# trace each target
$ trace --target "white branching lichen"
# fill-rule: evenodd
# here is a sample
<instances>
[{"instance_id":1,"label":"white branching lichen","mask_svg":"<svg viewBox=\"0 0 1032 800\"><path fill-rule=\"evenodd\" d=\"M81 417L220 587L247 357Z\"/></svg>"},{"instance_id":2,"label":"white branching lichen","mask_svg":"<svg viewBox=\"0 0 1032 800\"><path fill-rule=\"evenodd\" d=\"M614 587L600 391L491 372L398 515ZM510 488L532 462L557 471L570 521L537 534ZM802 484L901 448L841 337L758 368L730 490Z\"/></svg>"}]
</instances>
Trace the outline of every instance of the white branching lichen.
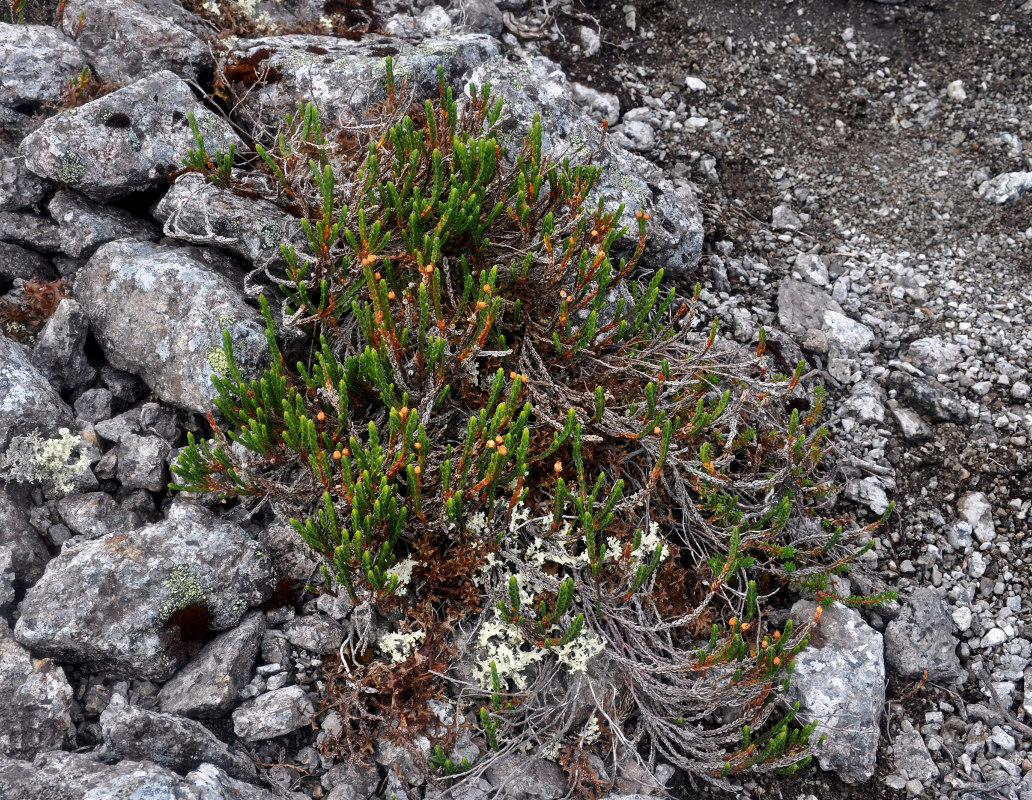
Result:
<instances>
[{"instance_id":1,"label":"white branching lichen","mask_svg":"<svg viewBox=\"0 0 1032 800\"><path fill-rule=\"evenodd\" d=\"M74 489L79 479L88 471L90 464L89 455L82 446L81 436L72 434L68 428L59 428L57 438L49 439L40 435L38 430L13 438L6 453L0 459L0 478L9 481L23 482L50 487L60 493L68 493Z\"/></svg>"},{"instance_id":2,"label":"white branching lichen","mask_svg":"<svg viewBox=\"0 0 1032 800\"><path fill-rule=\"evenodd\" d=\"M424 632L416 630L408 633L392 633L384 634L378 641L380 650L390 661L392 665L400 664L407 660L413 651L424 638Z\"/></svg>"}]
</instances>

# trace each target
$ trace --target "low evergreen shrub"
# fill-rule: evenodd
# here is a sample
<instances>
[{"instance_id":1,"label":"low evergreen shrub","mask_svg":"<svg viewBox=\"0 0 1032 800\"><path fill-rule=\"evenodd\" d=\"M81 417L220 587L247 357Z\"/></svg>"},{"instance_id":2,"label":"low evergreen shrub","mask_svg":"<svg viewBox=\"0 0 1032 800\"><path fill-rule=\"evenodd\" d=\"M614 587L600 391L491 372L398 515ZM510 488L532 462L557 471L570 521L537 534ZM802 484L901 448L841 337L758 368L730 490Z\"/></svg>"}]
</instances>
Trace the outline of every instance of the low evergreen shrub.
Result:
<instances>
[{"instance_id":1,"label":"low evergreen shrub","mask_svg":"<svg viewBox=\"0 0 1032 800\"><path fill-rule=\"evenodd\" d=\"M817 744L780 699L815 619L774 626L767 613L794 589L815 593L822 606L838 598L828 582L865 549L868 530L832 514L820 463L829 449L821 389L803 393L804 363L790 376L771 375L763 368L764 335L755 354L718 343L716 320L707 334L692 333L696 303L637 268L648 239L649 214L639 212L630 224L638 243L626 259L610 260L624 214L595 195L600 168L547 157L536 118L519 153L505 153L496 133L503 109L487 87L473 87L461 106L442 82L439 101L411 105L386 60L387 98L353 129L325 128L314 106L302 107L258 153L250 174L233 168L233 154L208 157L200 137L188 164L223 186L273 199L302 218L308 252L284 248L287 270L268 274L287 294L280 327L302 333L311 346L298 364L286 362L270 302L261 297L273 360L262 378L248 382L237 368L228 336L211 439L189 442L174 469L180 489L272 505L325 561L326 592L338 587L354 600L353 630L327 674L326 708L340 708L348 724L336 748L359 751L386 737L405 742L422 733L437 747L429 763L444 781L480 774L496 755L530 750L560 760L581 796L604 790L588 752L667 761L689 774L717 781L741 771L793 771L809 760ZM490 754L474 765L446 755L461 729L472 730ZM444 729L430 708L435 697L453 697L465 722ZM581 673L589 673L595 692L584 691Z\"/></svg>"}]
</instances>

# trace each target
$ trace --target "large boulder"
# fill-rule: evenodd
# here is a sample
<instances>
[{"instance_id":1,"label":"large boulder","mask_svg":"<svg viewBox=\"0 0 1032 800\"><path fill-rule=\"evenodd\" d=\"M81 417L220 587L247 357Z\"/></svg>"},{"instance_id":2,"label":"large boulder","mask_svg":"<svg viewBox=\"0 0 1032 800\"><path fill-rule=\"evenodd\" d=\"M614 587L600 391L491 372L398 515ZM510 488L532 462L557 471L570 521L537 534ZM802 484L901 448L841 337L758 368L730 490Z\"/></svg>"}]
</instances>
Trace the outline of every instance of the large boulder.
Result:
<instances>
[{"instance_id":1,"label":"large boulder","mask_svg":"<svg viewBox=\"0 0 1032 800\"><path fill-rule=\"evenodd\" d=\"M112 366L140 376L162 400L202 414L213 410L216 393L211 377L224 372L223 330L229 331L237 364L246 376L257 377L269 360L264 321L229 280L206 263L197 250L124 240L102 246L76 276L75 295L86 311L91 328Z\"/></svg>"},{"instance_id":2,"label":"large boulder","mask_svg":"<svg viewBox=\"0 0 1032 800\"><path fill-rule=\"evenodd\" d=\"M438 66L443 67L446 84L460 92L469 73L473 68L500 52L498 42L489 36L479 35L454 36L447 39L426 39L417 45L378 35L369 34L356 41L327 36L291 35L242 40L235 44L227 59L229 74L237 74L251 89L235 111L237 118L253 129L255 138L266 138L284 124L286 114L296 112L299 103L314 102L326 122L334 120L347 124L355 122L374 104L386 98L385 57L392 56L396 78L404 80L418 102L438 96Z\"/></svg>"},{"instance_id":3,"label":"large boulder","mask_svg":"<svg viewBox=\"0 0 1032 800\"><path fill-rule=\"evenodd\" d=\"M825 609L811 636L811 644L797 655L787 700L800 703L799 719L805 723L818 720L816 735L827 737L817 756L822 769L834 771L845 782L851 784L861 783L872 777L876 765L879 736L879 723L885 700L885 670L882 635L866 624L857 611L837 604ZM792 607L792 616L797 619L808 619L814 615L818 604L802 599Z\"/></svg>"},{"instance_id":4,"label":"large boulder","mask_svg":"<svg viewBox=\"0 0 1032 800\"><path fill-rule=\"evenodd\" d=\"M258 266L284 262L280 245L294 245L299 251L307 248L307 238L298 219L291 216L269 201L242 197L232 191L217 187L199 174L188 173L181 176L154 209L154 216L163 223L165 234L191 243L220 247Z\"/></svg>"},{"instance_id":5,"label":"large boulder","mask_svg":"<svg viewBox=\"0 0 1032 800\"><path fill-rule=\"evenodd\" d=\"M205 41L172 21L150 13L145 6L132 0L67 0L61 24L65 34L76 36L76 42L89 59L93 72L102 80L122 84L157 70L168 70L182 77L196 81L202 74L210 74L214 66L213 54Z\"/></svg>"},{"instance_id":6,"label":"large boulder","mask_svg":"<svg viewBox=\"0 0 1032 800\"><path fill-rule=\"evenodd\" d=\"M48 660L35 663L29 651L15 642L6 621L0 618L0 755L21 758L31 758L41 752L75 746L75 727L71 715L73 693L62 668Z\"/></svg>"},{"instance_id":7,"label":"large boulder","mask_svg":"<svg viewBox=\"0 0 1032 800\"><path fill-rule=\"evenodd\" d=\"M165 182L169 173L181 168L189 151L197 148L188 121L188 112L194 113L208 152L213 155L218 151L228 152L230 144L243 144L227 123L206 109L195 98L188 84L171 72L163 70L82 106L65 111L49 119L22 141L19 151L25 156L27 166L38 175L63 183L98 201L106 202Z\"/></svg>"},{"instance_id":8,"label":"large boulder","mask_svg":"<svg viewBox=\"0 0 1032 800\"><path fill-rule=\"evenodd\" d=\"M116 693L100 717L104 756L123 759L152 761L180 773L185 773L205 763L213 764L235 777L244 780L254 780L257 776L255 765L249 758L222 742L201 723L172 714L161 713L130 705L122 695Z\"/></svg>"},{"instance_id":9,"label":"large boulder","mask_svg":"<svg viewBox=\"0 0 1032 800\"><path fill-rule=\"evenodd\" d=\"M147 761L124 760L114 765L105 764L95 759L94 754L55 751L39 755L33 762L0 757L0 797L22 800L104 800L119 798L175 800L305 800L305 795L269 791L231 777L223 770L212 764L203 764L183 777L166 768Z\"/></svg>"},{"instance_id":10,"label":"large boulder","mask_svg":"<svg viewBox=\"0 0 1032 800\"><path fill-rule=\"evenodd\" d=\"M638 233L635 215L638 211L648 212L652 218L648 227L649 243L643 257L650 266L664 269L668 280L688 282L701 257L703 234L701 209L691 189L676 189L651 162L618 146L607 138L603 143L602 129L585 110L570 99L572 89L558 64L541 57L515 62L497 56L473 70L470 80L478 85L490 83L494 95L504 100L500 139L511 160L518 154L535 115L541 115L543 151L556 160L568 156L573 164L589 159L603 170L588 206L602 196L613 210L621 203L626 207L621 222L629 228L627 234L614 249L614 256L624 256L637 245Z\"/></svg>"},{"instance_id":11,"label":"large boulder","mask_svg":"<svg viewBox=\"0 0 1032 800\"><path fill-rule=\"evenodd\" d=\"M0 105L28 112L37 111L45 104L55 106L60 102L68 87L69 81L79 75L86 62L80 47L53 28L48 26L0 23L0 64L4 65L0 73Z\"/></svg>"},{"instance_id":12,"label":"large boulder","mask_svg":"<svg viewBox=\"0 0 1032 800\"><path fill-rule=\"evenodd\" d=\"M61 554L51 561L43 577L26 594L15 630L16 639L35 653L82 666L87 671L166 681L188 657L195 644L209 632L225 630L237 625L249 608L263 603L274 591L275 575L270 557L236 525L222 521L199 506L178 503L172 507L166 520L134 531L115 533L71 547L67 542Z\"/></svg>"}]
</instances>

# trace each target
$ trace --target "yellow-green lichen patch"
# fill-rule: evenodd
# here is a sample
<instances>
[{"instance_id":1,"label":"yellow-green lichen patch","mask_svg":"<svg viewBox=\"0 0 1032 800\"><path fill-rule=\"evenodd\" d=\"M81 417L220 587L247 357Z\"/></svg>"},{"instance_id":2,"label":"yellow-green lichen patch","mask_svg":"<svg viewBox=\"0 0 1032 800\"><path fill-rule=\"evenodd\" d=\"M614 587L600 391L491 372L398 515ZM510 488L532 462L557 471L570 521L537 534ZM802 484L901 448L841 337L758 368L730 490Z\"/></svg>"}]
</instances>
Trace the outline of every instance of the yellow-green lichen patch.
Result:
<instances>
[{"instance_id":1,"label":"yellow-green lichen patch","mask_svg":"<svg viewBox=\"0 0 1032 800\"><path fill-rule=\"evenodd\" d=\"M70 185L75 185L81 183L86 173L86 166L82 158L78 154L71 151L66 151L57 172L56 178L61 182Z\"/></svg>"},{"instance_id":2,"label":"yellow-green lichen patch","mask_svg":"<svg viewBox=\"0 0 1032 800\"><path fill-rule=\"evenodd\" d=\"M159 610L159 619L164 623L168 622L177 612L189 606L204 604L206 600L206 594L198 577L190 573L189 566L184 564L177 566L170 571L168 578L162 582L162 586L166 589L168 593Z\"/></svg>"}]
</instances>

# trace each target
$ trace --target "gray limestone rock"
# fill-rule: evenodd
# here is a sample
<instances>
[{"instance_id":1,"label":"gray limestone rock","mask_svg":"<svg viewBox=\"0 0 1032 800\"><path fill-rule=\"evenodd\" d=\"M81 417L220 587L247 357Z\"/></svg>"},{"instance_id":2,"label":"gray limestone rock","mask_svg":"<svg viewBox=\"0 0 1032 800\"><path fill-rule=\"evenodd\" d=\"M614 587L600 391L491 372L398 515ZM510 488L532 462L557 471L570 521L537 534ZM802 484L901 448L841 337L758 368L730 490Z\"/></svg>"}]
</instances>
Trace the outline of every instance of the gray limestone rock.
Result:
<instances>
[{"instance_id":1,"label":"gray limestone rock","mask_svg":"<svg viewBox=\"0 0 1032 800\"><path fill-rule=\"evenodd\" d=\"M59 242L58 227L52 220L31 212L1 212L0 217L0 240L28 248L38 253L51 254L60 251Z\"/></svg>"},{"instance_id":2,"label":"gray limestone rock","mask_svg":"<svg viewBox=\"0 0 1032 800\"><path fill-rule=\"evenodd\" d=\"M172 714L156 712L129 705L123 695L115 694L99 719L103 739L102 756L109 758L150 761L184 774L206 762L224 770L227 774L242 780L254 780L257 776L256 766L248 757L225 744L200 723Z\"/></svg>"},{"instance_id":3,"label":"gray limestone rock","mask_svg":"<svg viewBox=\"0 0 1032 800\"><path fill-rule=\"evenodd\" d=\"M193 81L214 68L214 60L211 50L201 38L171 21L148 12L145 6L132 0L68 0L61 24L63 31L70 36L78 32L76 42L88 58L94 72L101 80L123 84L159 70L166 70ZM85 16L80 29L80 17Z\"/></svg>"},{"instance_id":4,"label":"gray limestone rock","mask_svg":"<svg viewBox=\"0 0 1032 800\"><path fill-rule=\"evenodd\" d=\"M338 622L319 614L308 616L298 617L286 623L283 627L283 631L293 646L303 648L311 653L322 655L336 653L344 638L345 630Z\"/></svg>"},{"instance_id":5,"label":"gray limestone rock","mask_svg":"<svg viewBox=\"0 0 1032 800\"><path fill-rule=\"evenodd\" d=\"M31 758L40 752L75 746L75 726L71 717L73 693L62 668L48 659L35 663L31 653L14 641L6 621L0 618L0 755L21 758Z\"/></svg>"},{"instance_id":6,"label":"gray limestone rock","mask_svg":"<svg viewBox=\"0 0 1032 800\"><path fill-rule=\"evenodd\" d=\"M27 168L24 157L18 154L16 149L0 140L0 212L15 211L29 208L40 203L46 193L47 186L45 182Z\"/></svg>"},{"instance_id":7,"label":"gray limestone rock","mask_svg":"<svg viewBox=\"0 0 1032 800\"><path fill-rule=\"evenodd\" d=\"M113 532L127 531L137 526L138 522L133 514L118 504L109 494L102 492L85 493L69 495L58 500L56 507L62 522L75 534L90 539L95 539Z\"/></svg>"},{"instance_id":8,"label":"gray limestone rock","mask_svg":"<svg viewBox=\"0 0 1032 800\"><path fill-rule=\"evenodd\" d=\"M924 587L915 590L911 595L901 599L902 610L898 617L888 624L885 633L885 662L891 670L902 677L919 679L927 669L929 679L935 681L953 681L966 677L967 672L961 665L956 652L957 641L952 634L953 624L943 593L931 587Z\"/></svg>"},{"instance_id":9,"label":"gray limestone rock","mask_svg":"<svg viewBox=\"0 0 1032 800\"><path fill-rule=\"evenodd\" d=\"M43 327L34 345L31 358L33 362L56 389L64 391L88 385L96 376L96 372L87 360L85 349L88 327L86 313L79 303L70 297L60 301L56 310Z\"/></svg>"},{"instance_id":10,"label":"gray limestone rock","mask_svg":"<svg viewBox=\"0 0 1032 800\"><path fill-rule=\"evenodd\" d=\"M888 400L887 406L891 412L904 439L913 442L926 442L934 440L934 433L931 428L919 415L907 408L901 406L894 400Z\"/></svg>"},{"instance_id":11,"label":"gray limestone rock","mask_svg":"<svg viewBox=\"0 0 1032 800\"><path fill-rule=\"evenodd\" d=\"M939 335L915 340L911 343L904 360L917 367L927 375L933 378L945 373L951 372L963 359L962 352L960 346L954 343L944 341Z\"/></svg>"},{"instance_id":12,"label":"gray limestone rock","mask_svg":"<svg viewBox=\"0 0 1032 800\"><path fill-rule=\"evenodd\" d=\"M174 415L157 403L145 403L138 407L131 408L123 413L97 423L96 427L97 435L110 442L122 442L129 434L152 434L160 437L173 444L180 434Z\"/></svg>"},{"instance_id":13,"label":"gray limestone rock","mask_svg":"<svg viewBox=\"0 0 1032 800\"><path fill-rule=\"evenodd\" d=\"M862 783L872 776L876 765L880 718L885 701L884 690L885 669L882 650L882 635L866 624L857 611L836 604L826 609L811 636L811 643L795 657L795 668L787 698L789 702L800 701L799 719L804 722L819 719L818 734L827 737L818 755L821 768L835 772L845 782L851 784ZM818 604L801 599L792 607L792 616L797 619L810 619Z\"/></svg>"},{"instance_id":14,"label":"gray limestone rock","mask_svg":"<svg viewBox=\"0 0 1032 800\"><path fill-rule=\"evenodd\" d=\"M50 558L49 552L41 536L30 523L28 517L28 504L22 502L11 488L0 485L0 546L10 548L12 555L12 566L15 575L13 585L18 588L29 588L41 577Z\"/></svg>"},{"instance_id":15,"label":"gray limestone rock","mask_svg":"<svg viewBox=\"0 0 1032 800\"><path fill-rule=\"evenodd\" d=\"M888 378L887 388L896 390L898 402L918 413L927 416L935 423L947 422L960 423L967 421L968 414L965 405L956 394L935 380L919 378L901 371L894 371Z\"/></svg>"},{"instance_id":16,"label":"gray limestone rock","mask_svg":"<svg viewBox=\"0 0 1032 800\"><path fill-rule=\"evenodd\" d=\"M269 70L277 79L254 87L235 112L241 122L254 128L275 131L284 123L286 113L295 113L299 102L312 102L318 107L323 121L338 120L346 124L355 122L369 106L386 98L384 60L387 55L393 57L395 74L399 81L404 77L417 102L438 95L437 67L443 66L446 81L459 95L470 69L500 52L499 44L492 37L476 34L454 36L444 39L425 39L419 45L368 33L358 42L333 37L296 34L238 41L228 57L228 64L243 61L253 64L258 76Z\"/></svg>"},{"instance_id":17,"label":"gray limestone rock","mask_svg":"<svg viewBox=\"0 0 1032 800\"><path fill-rule=\"evenodd\" d=\"M0 241L0 290L7 290L16 279L26 280L35 277L41 280L50 280L56 278L57 274L50 262L43 256L33 251L11 243Z\"/></svg>"},{"instance_id":18,"label":"gray limestone rock","mask_svg":"<svg viewBox=\"0 0 1032 800\"><path fill-rule=\"evenodd\" d=\"M160 492L166 490L169 480L168 463L172 449L163 438L152 435L142 436L130 433L123 437L120 443L117 470L118 480L125 489L144 489L155 492Z\"/></svg>"},{"instance_id":19,"label":"gray limestone rock","mask_svg":"<svg viewBox=\"0 0 1032 800\"><path fill-rule=\"evenodd\" d=\"M826 336L831 357L853 356L870 349L876 338L871 328L846 316L838 303L822 289L800 281L785 279L779 284L778 303L778 323L788 332L801 337L811 329L818 329Z\"/></svg>"},{"instance_id":20,"label":"gray limestone rock","mask_svg":"<svg viewBox=\"0 0 1032 800\"><path fill-rule=\"evenodd\" d=\"M517 800L556 800L564 796L567 791L566 777L558 764L537 757L513 754L500 759L489 767L485 776L494 788L500 789L503 796Z\"/></svg>"},{"instance_id":21,"label":"gray limestone rock","mask_svg":"<svg viewBox=\"0 0 1032 800\"><path fill-rule=\"evenodd\" d=\"M74 410L76 419L85 421L95 424L111 417L113 396L110 391L104 388L88 389L74 401Z\"/></svg>"},{"instance_id":22,"label":"gray limestone rock","mask_svg":"<svg viewBox=\"0 0 1032 800\"><path fill-rule=\"evenodd\" d=\"M60 427L71 425L72 411L64 402L43 374L32 363L23 346L0 334L0 454L15 436L38 431L42 436L51 433Z\"/></svg>"},{"instance_id":23,"label":"gray limestone rock","mask_svg":"<svg viewBox=\"0 0 1032 800\"><path fill-rule=\"evenodd\" d=\"M1005 204L1015 201L1032 188L1032 171L1003 173L981 184L978 191L979 196L997 204Z\"/></svg>"},{"instance_id":24,"label":"gray limestone rock","mask_svg":"<svg viewBox=\"0 0 1032 800\"><path fill-rule=\"evenodd\" d=\"M499 138L511 160L519 151L536 113L541 117L543 150L556 158L569 157L574 164L594 154L593 163L602 169L600 180L587 202L592 205L602 196L613 210L621 203L626 207L621 222L628 227L628 234L614 245L612 255L616 258L627 256L637 243L636 212L641 211L650 213L648 246L642 258L644 265L664 269L666 278L676 282L689 281L700 260L703 236L701 211L694 193L688 188L675 188L654 164L608 140L603 145L601 127L570 98L571 89L560 66L542 57L513 62L497 56L473 70L469 79L479 85L490 82L494 96L504 99Z\"/></svg>"},{"instance_id":25,"label":"gray limestone rock","mask_svg":"<svg viewBox=\"0 0 1032 800\"><path fill-rule=\"evenodd\" d=\"M219 631L234 627L250 607L261 604L272 594L275 578L270 558L237 526L220 520L201 507L183 503L172 506L166 520L135 531L115 533L65 549L49 565L45 574L27 593L15 631L16 639L34 652L83 666L88 672L106 671L113 675L166 681L187 658L189 641L182 641L186 622Z\"/></svg>"},{"instance_id":26,"label":"gray limestone rock","mask_svg":"<svg viewBox=\"0 0 1032 800\"><path fill-rule=\"evenodd\" d=\"M217 187L198 174L188 173L181 176L153 210L154 216L163 223L165 235L192 243L221 247L253 264L263 266L273 263L283 263L280 245L293 245L300 251L307 251L307 238L298 219L292 217L271 202L246 198L228 190Z\"/></svg>"},{"instance_id":27,"label":"gray limestone rock","mask_svg":"<svg viewBox=\"0 0 1032 800\"><path fill-rule=\"evenodd\" d=\"M883 424L885 417L886 394L883 388L872 380L866 379L856 384L851 391L850 398L843 404L843 410L855 416L858 422L865 425L879 425Z\"/></svg>"},{"instance_id":28,"label":"gray limestone rock","mask_svg":"<svg viewBox=\"0 0 1032 800\"><path fill-rule=\"evenodd\" d=\"M0 545L0 616L6 617L14 608L16 596L16 590L14 585L16 577L13 561L13 550L10 546Z\"/></svg>"},{"instance_id":29,"label":"gray limestone rock","mask_svg":"<svg viewBox=\"0 0 1032 800\"><path fill-rule=\"evenodd\" d=\"M203 764L184 777L166 768L147 761L124 760L112 766L96 760L93 754L53 751L40 755L32 762L0 757L0 797L22 800L120 800L223 800L304 800L305 796L270 791L236 779L212 764Z\"/></svg>"},{"instance_id":30,"label":"gray limestone rock","mask_svg":"<svg viewBox=\"0 0 1032 800\"><path fill-rule=\"evenodd\" d=\"M236 735L247 741L258 741L284 735L310 723L315 713L313 705L301 687L289 686L260 695L237 708L232 715Z\"/></svg>"},{"instance_id":31,"label":"gray limestone rock","mask_svg":"<svg viewBox=\"0 0 1032 800\"><path fill-rule=\"evenodd\" d=\"M49 212L59 227L58 231L61 251L71 258L89 258L101 244L119 239L130 238L141 240L157 240L161 234L153 224L138 219L124 209L100 205L77 192L64 190L56 193L48 205Z\"/></svg>"},{"instance_id":32,"label":"gray limestone rock","mask_svg":"<svg viewBox=\"0 0 1032 800\"><path fill-rule=\"evenodd\" d=\"M975 537L981 543L991 542L996 535L992 506L985 494L981 492L965 492L957 502L957 514L959 518L969 524Z\"/></svg>"},{"instance_id":33,"label":"gray limestone rock","mask_svg":"<svg viewBox=\"0 0 1032 800\"><path fill-rule=\"evenodd\" d=\"M806 281L816 286L823 287L829 285L829 276L828 267L820 256L814 253L801 253L796 258L794 264L795 267Z\"/></svg>"},{"instance_id":34,"label":"gray limestone rock","mask_svg":"<svg viewBox=\"0 0 1032 800\"><path fill-rule=\"evenodd\" d=\"M124 88L50 118L21 142L20 151L25 157L27 166L38 175L63 183L97 201L106 202L163 183L169 173L182 167L184 158L196 145L188 123L187 112L194 112L209 153L228 152L230 144L242 144L229 125L206 109L196 100L188 84L168 71L159 71Z\"/></svg>"},{"instance_id":35,"label":"gray limestone rock","mask_svg":"<svg viewBox=\"0 0 1032 800\"><path fill-rule=\"evenodd\" d=\"M203 649L166 683L159 692L158 698L163 712L196 718L211 718L223 716L231 710L236 703L238 694L251 678L256 658L265 630L265 617L259 610L249 613L238 626L221 634L205 645Z\"/></svg>"},{"instance_id":36,"label":"gray limestone rock","mask_svg":"<svg viewBox=\"0 0 1032 800\"><path fill-rule=\"evenodd\" d=\"M86 63L83 53L75 43L50 26L0 23L0 62L3 66L0 76L0 106L37 111L45 104L56 105L61 99L69 80L77 76Z\"/></svg>"},{"instance_id":37,"label":"gray limestone rock","mask_svg":"<svg viewBox=\"0 0 1032 800\"><path fill-rule=\"evenodd\" d=\"M162 400L201 413L213 411L216 392L210 378L225 369L223 330L229 330L237 363L246 377L256 377L268 361L268 347L264 322L229 281L202 261L193 248L178 248L124 240L103 245L79 272L74 294L86 310L94 334L113 366L140 375Z\"/></svg>"},{"instance_id":38,"label":"gray limestone rock","mask_svg":"<svg viewBox=\"0 0 1032 800\"><path fill-rule=\"evenodd\" d=\"M915 779L926 782L939 778L939 772L928 750L920 731L916 730L909 720L902 720L902 730L893 740L893 760L895 769L909 780Z\"/></svg>"},{"instance_id":39,"label":"gray limestone rock","mask_svg":"<svg viewBox=\"0 0 1032 800\"><path fill-rule=\"evenodd\" d=\"M797 231L802 230L803 224L801 219L798 214L789 206L783 204L775 207L772 211L772 224L775 229L783 231Z\"/></svg>"},{"instance_id":40,"label":"gray limestone rock","mask_svg":"<svg viewBox=\"0 0 1032 800\"><path fill-rule=\"evenodd\" d=\"M889 507L889 500L882 482L875 476L870 476L862 479L849 481L845 488L845 495L850 499L867 507L876 515L882 515Z\"/></svg>"}]
</instances>

